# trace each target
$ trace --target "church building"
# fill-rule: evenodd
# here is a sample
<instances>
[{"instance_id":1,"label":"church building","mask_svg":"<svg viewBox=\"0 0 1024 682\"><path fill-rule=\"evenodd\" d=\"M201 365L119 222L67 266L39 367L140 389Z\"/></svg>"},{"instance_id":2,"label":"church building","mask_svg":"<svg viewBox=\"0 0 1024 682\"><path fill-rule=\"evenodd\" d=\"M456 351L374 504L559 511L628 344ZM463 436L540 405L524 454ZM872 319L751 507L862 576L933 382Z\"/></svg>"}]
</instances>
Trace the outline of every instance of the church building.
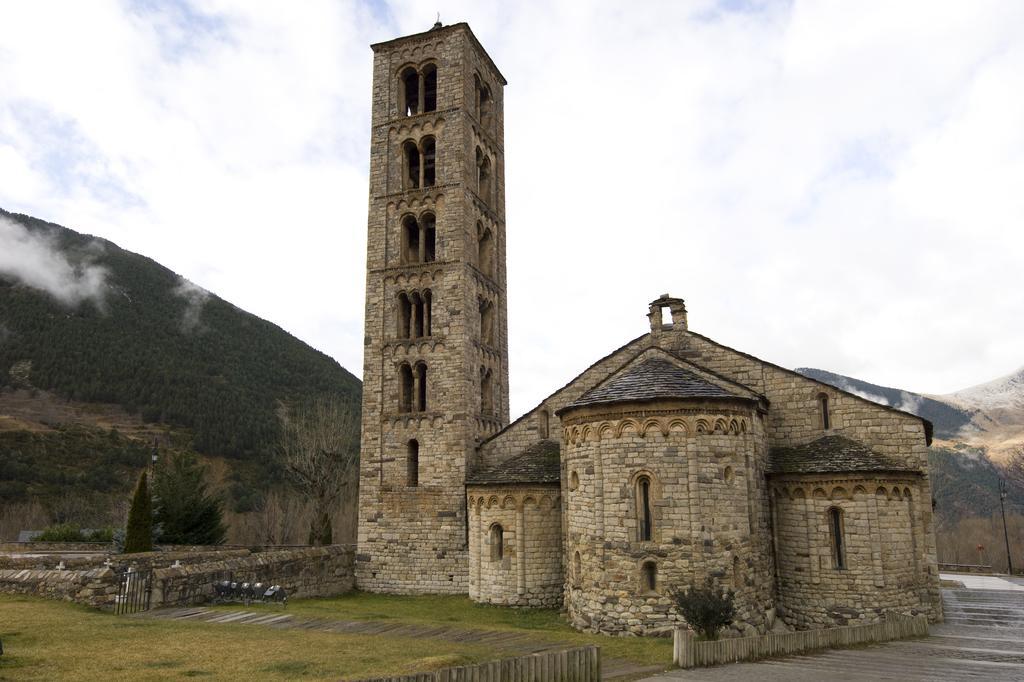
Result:
<instances>
[{"instance_id":1,"label":"church building","mask_svg":"<svg viewBox=\"0 0 1024 682\"><path fill-rule=\"evenodd\" d=\"M942 618L927 453L932 424L915 415L871 402L713 341L690 329L684 301L666 294L643 306L650 330L597 361L516 421L509 422L504 189L503 107L505 79L466 24L460 23L374 45L357 577L358 588L375 592L468 594L475 601L519 607L563 607L574 626L595 632L662 635L683 621L672 606L671 591L712 579L736 592L735 634L877 622L893 611Z\"/></svg>"}]
</instances>

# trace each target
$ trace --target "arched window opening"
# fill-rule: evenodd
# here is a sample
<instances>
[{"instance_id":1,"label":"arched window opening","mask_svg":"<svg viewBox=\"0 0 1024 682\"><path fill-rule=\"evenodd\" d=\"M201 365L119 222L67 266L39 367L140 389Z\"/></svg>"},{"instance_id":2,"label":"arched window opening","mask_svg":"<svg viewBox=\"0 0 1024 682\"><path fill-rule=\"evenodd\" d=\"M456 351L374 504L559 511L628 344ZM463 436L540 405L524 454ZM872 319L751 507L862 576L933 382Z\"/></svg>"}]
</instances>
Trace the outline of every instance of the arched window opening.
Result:
<instances>
[{"instance_id":1,"label":"arched window opening","mask_svg":"<svg viewBox=\"0 0 1024 682\"><path fill-rule=\"evenodd\" d=\"M423 230L423 248L421 262L427 263L436 261L436 219L433 214L427 213L422 216Z\"/></svg>"},{"instance_id":2,"label":"arched window opening","mask_svg":"<svg viewBox=\"0 0 1024 682\"><path fill-rule=\"evenodd\" d=\"M638 520L638 541L648 541L652 540L653 525L650 499L651 493L650 489L651 485L650 477L642 476L637 479L636 486L636 504Z\"/></svg>"},{"instance_id":3,"label":"arched window opening","mask_svg":"<svg viewBox=\"0 0 1024 682\"><path fill-rule=\"evenodd\" d=\"M834 565L836 569L846 569L844 534L844 525L842 511L838 507L833 507L828 510L828 521L830 532Z\"/></svg>"},{"instance_id":4,"label":"arched window opening","mask_svg":"<svg viewBox=\"0 0 1024 682\"><path fill-rule=\"evenodd\" d=\"M420 187L420 151L413 141L409 140L403 143L403 154L405 169L404 189L416 189Z\"/></svg>"},{"instance_id":5,"label":"arched window opening","mask_svg":"<svg viewBox=\"0 0 1024 682\"><path fill-rule=\"evenodd\" d=\"M484 156L479 168L478 181L478 193L485 203L491 204L491 170L489 157Z\"/></svg>"},{"instance_id":6,"label":"arched window opening","mask_svg":"<svg viewBox=\"0 0 1024 682\"><path fill-rule=\"evenodd\" d=\"M580 551L575 551L573 559L573 579L575 587L580 587L582 580L582 565Z\"/></svg>"},{"instance_id":7,"label":"arched window opening","mask_svg":"<svg viewBox=\"0 0 1024 682\"><path fill-rule=\"evenodd\" d=\"M410 338L412 310L412 305L407 295L403 291L398 298L398 328L397 333L399 338L406 339Z\"/></svg>"},{"instance_id":8,"label":"arched window opening","mask_svg":"<svg viewBox=\"0 0 1024 682\"><path fill-rule=\"evenodd\" d=\"M424 307L422 297L418 292L414 292L411 297L412 317L412 338L420 338L424 336Z\"/></svg>"},{"instance_id":9,"label":"arched window opening","mask_svg":"<svg viewBox=\"0 0 1024 682\"><path fill-rule=\"evenodd\" d=\"M428 289L423 292L423 319L424 335L428 337L432 335L432 291Z\"/></svg>"},{"instance_id":10,"label":"arched window opening","mask_svg":"<svg viewBox=\"0 0 1024 682\"><path fill-rule=\"evenodd\" d=\"M435 154L436 145L434 137L425 137L421 143L423 162L423 187L430 187L435 185L436 152Z\"/></svg>"},{"instance_id":11,"label":"arched window opening","mask_svg":"<svg viewBox=\"0 0 1024 682\"><path fill-rule=\"evenodd\" d=\"M479 119L483 127L490 128L492 122L493 102L489 88L482 84L479 93Z\"/></svg>"},{"instance_id":12,"label":"arched window opening","mask_svg":"<svg viewBox=\"0 0 1024 682\"><path fill-rule=\"evenodd\" d=\"M653 561L647 561L642 564L641 571L641 592L648 593L657 591L657 564Z\"/></svg>"},{"instance_id":13,"label":"arched window opening","mask_svg":"<svg viewBox=\"0 0 1024 682\"><path fill-rule=\"evenodd\" d=\"M829 430L831 428L829 408L829 399L827 395L823 393L818 395L818 400L820 411L820 416L822 428L825 430Z\"/></svg>"},{"instance_id":14,"label":"arched window opening","mask_svg":"<svg viewBox=\"0 0 1024 682\"><path fill-rule=\"evenodd\" d=\"M481 385L481 414L486 415L490 415L494 413L493 398L493 387L492 374L490 369L485 367L480 367Z\"/></svg>"},{"instance_id":15,"label":"arched window opening","mask_svg":"<svg viewBox=\"0 0 1024 682\"><path fill-rule=\"evenodd\" d=\"M488 345L494 345L494 306L488 301L481 300L479 304L480 318L480 337L481 343Z\"/></svg>"},{"instance_id":16,"label":"arched window opening","mask_svg":"<svg viewBox=\"0 0 1024 682\"><path fill-rule=\"evenodd\" d=\"M478 243L478 267L484 275L494 278L493 257L493 246L494 242L491 230L477 223Z\"/></svg>"},{"instance_id":17,"label":"arched window opening","mask_svg":"<svg viewBox=\"0 0 1024 682\"><path fill-rule=\"evenodd\" d=\"M407 364L402 364L400 368L400 394L399 411L403 413L407 413L412 411L414 388L414 379L411 367Z\"/></svg>"},{"instance_id":18,"label":"arched window opening","mask_svg":"<svg viewBox=\"0 0 1024 682\"><path fill-rule=\"evenodd\" d=\"M400 106L403 115L408 116L417 114L419 110L419 75L414 68L409 67L401 72L400 79L401 83L400 88L400 92L402 99Z\"/></svg>"},{"instance_id":19,"label":"arched window opening","mask_svg":"<svg viewBox=\"0 0 1024 682\"><path fill-rule=\"evenodd\" d=\"M416 372L416 411L423 412L427 411L427 368L425 364L421 363L417 365Z\"/></svg>"},{"instance_id":20,"label":"arched window opening","mask_svg":"<svg viewBox=\"0 0 1024 682\"><path fill-rule=\"evenodd\" d=\"M490 528L489 534L490 554L491 561L501 561L504 557L504 548L503 529L500 524L495 523Z\"/></svg>"},{"instance_id":21,"label":"arched window opening","mask_svg":"<svg viewBox=\"0 0 1024 682\"><path fill-rule=\"evenodd\" d=\"M577 471L571 471L569 479L569 491L576 491L579 487L579 477Z\"/></svg>"},{"instance_id":22,"label":"arched window opening","mask_svg":"<svg viewBox=\"0 0 1024 682\"><path fill-rule=\"evenodd\" d=\"M401 261L404 265L419 262L420 244L420 227L415 217L410 215L403 218Z\"/></svg>"},{"instance_id":23,"label":"arched window opening","mask_svg":"<svg viewBox=\"0 0 1024 682\"><path fill-rule=\"evenodd\" d=\"M545 439L549 438L550 430L550 414L546 409L542 409L538 414L538 430L540 438Z\"/></svg>"},{"instance_id":24,"label":"arched window opening","mask_svg":"<svg viewBox=\"0 0 1024 682\"><path fill-rule=\"evenodd\" d=\"M408 442L407 461L407 485L411 487L418 487L419 479L419 444L416 439L412 439Z\"/></svg>"},{"instance_id":25,"label":"arched window opening","mask_svg":"<svg viewBox=\"0 0 1024 682\"><path fill-rule=\"evenodd\" d=\"M423 108L424 112L429 112L437 110L437 71L436 66L432 64L427 64L423 70L423 82L424 104Z\"/></svg>"}]
</instances>

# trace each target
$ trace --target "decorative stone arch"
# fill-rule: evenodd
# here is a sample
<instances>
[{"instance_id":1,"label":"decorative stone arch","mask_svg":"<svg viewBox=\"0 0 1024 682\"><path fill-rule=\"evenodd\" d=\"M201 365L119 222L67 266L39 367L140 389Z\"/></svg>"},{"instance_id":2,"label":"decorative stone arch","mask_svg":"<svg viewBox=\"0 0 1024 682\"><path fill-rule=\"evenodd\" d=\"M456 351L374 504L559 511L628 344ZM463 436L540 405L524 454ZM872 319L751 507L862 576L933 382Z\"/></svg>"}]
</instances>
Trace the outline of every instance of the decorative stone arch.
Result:
<instances>
[{"instance_id":1,"label":"decorative stone arch","mask_svg":"<svg viewBox=\"0 0 1024 682\"><path fill-rule=\"evenodd\" d=\"M698 418L696 421L696 428L695 430L697 434L707 434L712 432L711 424L708 419L704 418Z\"/></svg>"},{"instance_id":2,"label":"decorative stone arch","mask_svg":"<svg viewBox=\"0 0 1024 682\"><path fill-rule=\"evenodd\" d=\"M826 493L824 489L819 487L820 488L815 488L812 492L812 498L819 499L828 499L829 496Z\"/></svg>"},{"instance_id":3,"label":"decorative stone arch","mask_svg":"<svg viewBox=\"0 0 1024 682\"><path fill-rule=\"evenodd\" d=\"M579 430L577 426L573 426L567 430L566 439L570 444L575 445L577 442L579 434Z\"/></svg>"},{"instance_id":4,"label":"decorative stone arch","mask_svg":"<svg viewBox=\"0 0 1024 682\"><path fill-rule=\"evenodd\" d=\"M558 498L547 495L542 495L541 500L540 498L539 508L544 509L555 509L558 505Z\"/></svg>"},{"instance_id":5,"label":"decorative stone arch","mask_svg":"<svg viewBox=\"0 0 1024 682\"><path fill-rule=\"evenodd\" d=\"M883 486L878 486L875 492L876 497L884 497L887 501L889 498L889 491Z\"/></svg>"},{"instance_id":6,"label":"decorative stone arch","mask_svg":"<svg viewBox=\"0 0 1024 682\"><path fill-rule=\"evenodd\" d=\"M521 503L521 508L525 510L528 505L532 505L534 509L540 509L540 505L538 501L535 497L531 495L526 495L523 499Z\"/></svg>"},{"instance_id":7,"label":"decorative stone arch","mask_svg":"<svg viewBox=\"0 0 1024 682\"><path fill-rule=\"evenodd\" d=\"M742 433L746 433L747 431L747 423L746 419L741 419L740 422L740 432Z\"/></svg>"},{"instance_id":8,"label":"decorative stone arch","mask_svg":"<svg viewBox=\"0 0 1024 682\"><path fill-rule=\"evenodd\" d=\"M792 495L791 493L790 499L806 499L806 494L802 487L797 487L792 490Z\"/></svg>"},{"instance_id":9,"label":"decorative stone arch","mask_svg":"<svg viewBox=\"0 0 1024 682\"><path fill-rule=\"evenodd\" d=\"M739 435L740 431L739 421L735 418L729 421L729 432L733 434Z\"/></svg>"},{"instance_id":10,"label":"decorative stone arch","mask_svg":"<svg viewBox=\"0 0 1024 682\"><path fill-rule=\"evenodd\" d=\"M838 498L842 499L851 500L852 496L846 489L846 488L840 485L832 487L829 497L830 500L835 500Z\"/></svg>"},{"instance_id":11,"label":"decorative stone arch","mask_svg":"<svg viewBox=\"0 0 1024 682\"><path fill-rule=\"evenodd\" d=\"M901 492L899 488L897 487L893 487L892 490L892 495L891 499L899 500L903 499L901 497Z\"/></svg>"},{"instance_id":12,"label":"decorative stone arch","mask_svg":"<svg viewBox=\"0 0 1024 682\"><path fill-rule=\"evenodd\" d=\"M727 423L724 418L717 418L714 423L713 433L720 433L724 434L729 432L729 428Z\"/></svg>"},{"instance_id":13,"label":"decorative stone arch","mask_svg":"<svg viewBox=\"0 0 1024 682\"><path fill-rule=\"evenodd\" d=\"M487 500L486 507L487 505L487 510L498 506L499 502L499 499L497 495L491 495Z\"/></svg>"},{"instance_id":14,"label":"decorative stone arch","mask_svg":"<svg viewBox=\"0 0 1024 682\"><path fill-rule=\"evenodd\" d=\"M663 421L652 417L643 421L641 428L640 435L646 437L649 431L655 430L663 436L667 437L668 433L667 427Z\"/></svg>"},{"instance_id":15,"label":"decorative stone arch","mask_svg":"<svg viewBox=\"0 0 1024 682\"><path fill-rule=\"evenodd\" d=\"M867 495L867 489L862 485L858 485L854 487L853 494L854 498L859 495Z\"/></svg>"},{"instance_id":16,"label":"decorative stone arch","mask_svg":"<svg viewBox=\"0 0 1024 682\"><path fill-rule=\"evenodd\" d=\"M633 433L639 435L641 432L640 424L635 419L629 418L621 419L615 429L615 438L622 438L628 429Z\"/></svg>"},{"instance_id":17,"label":"decorative stone arch","mask_svg":"<svg viewBox=\"0 0 1024 682\"><path fill-rule=\"evenodd\" d=\"M690 428L685 419L681 418L672 418L668 421L667 428L669 432L679 432L686 436L690 434Z\"/></svg>"},{"instance_id":18,"label":"decorative stone arch","mask_svg":"<svg viewBox=\"0 0 1024 682\"><path fill-rule=\"evenodd\" d=\"M588 441L593 440L593 428L588 424L583 426L580 432L579 437L581 443L584 443Z\"/></svg>"},{"instance_id":19,"label":"decorative stone arch","mask_svg":"<svg viewBox=\"0 0 1024 682\"><path fill-rule=\"evenodd\" d=\"M607 440L615 437L615 429L614 425L606 421L600 424L597 428L597 432L598 440Z\"/></svg>"},{"instance_id":20,"label":"decorative stone arch","mask_svg":"<svg viewBox=\"0 0 1024 682\"><path fill-rule=\"evenodd\" d=\"M512 509L518 509L517 499L512 495L505 495L501 501L500 509Z\"/></svg>"},{"instance_id":21,"label":"decorative stone arch","mask_svg":"<svg viewBox=\"0 0 1024 682\"><path fill-rule=\"evenodd\" d=\"M905 487L903 491L904 498L907 500L911 500L912 499L912 495L911 491L909 487Z\"/></svg>"}]
</instances>

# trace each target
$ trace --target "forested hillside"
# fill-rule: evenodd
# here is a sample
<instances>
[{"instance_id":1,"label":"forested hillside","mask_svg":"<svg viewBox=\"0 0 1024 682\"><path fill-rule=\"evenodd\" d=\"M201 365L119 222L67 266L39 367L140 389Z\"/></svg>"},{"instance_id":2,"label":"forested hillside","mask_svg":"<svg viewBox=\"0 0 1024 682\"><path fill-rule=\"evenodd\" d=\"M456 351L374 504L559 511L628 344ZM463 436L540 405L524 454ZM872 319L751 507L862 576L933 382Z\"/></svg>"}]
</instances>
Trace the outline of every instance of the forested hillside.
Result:
<instances>
[{"instance_id":1,"label":"forested hillside","mask_svg":"<svg viewBox=\"0 0 1024 682\"><path fill-rule=\"evenodd\" d=\"M65 399L86 403L113 403L150 424L159 424L189 436L192 448L205 455L232 458L252 481L269 472L280 432L274 410L279 400L295 400L326 393L349 401L358 410L361 383L334 360L276 327L195 286L149 258L123 250L112 243L32 218L0 211L0 220L14 221L28 230L24 237L45 250L31 276L60 278L61 273L45 273L47 258L55 258L74 272L89 295L72 296L62 281L36 283L0 271L0 389L45 390ZM30 489L16 483L31 478L24 467L60 455L78 459L77 450L64 452L65 444L83 441L81 432L69 440L55 431L44 437L13 436L0 440L0 472L7 481L0 496L22 496ZM134 447L119 442L115 448L126 464L139 459Z\"/></svg>"}]
</instances>

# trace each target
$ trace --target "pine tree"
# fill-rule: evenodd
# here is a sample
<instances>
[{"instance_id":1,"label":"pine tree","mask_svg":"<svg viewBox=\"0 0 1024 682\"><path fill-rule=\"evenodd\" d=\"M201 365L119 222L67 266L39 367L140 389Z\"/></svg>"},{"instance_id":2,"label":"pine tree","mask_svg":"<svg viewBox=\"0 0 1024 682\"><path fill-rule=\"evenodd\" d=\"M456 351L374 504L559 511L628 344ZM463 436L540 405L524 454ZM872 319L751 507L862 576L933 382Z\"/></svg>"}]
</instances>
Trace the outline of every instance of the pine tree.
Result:
<instances>
[{"instance_id":1,"label":"pine tree","mask_svg":"<svg viewBox=\"0 0 1024 682\"><path fill-rule=\"evenodd\" d=\"M155 519L160 529L159 542L169 544L194 545L216 545L224 542L226 529L222 521L222 504L219 496L209 493L206 481L206 471L194 454L187 452L178 452L165 459L154 480L155 506Z\"/></svg>"},{"instance_id":2,"label":"pine tree","mask_svg":"<svg viewBox=\"0 0 1024 682\"><path fill-rule=\"evenodd\" d=\"M152 503L148 488L147 474L144 470L140 477L129 510L124 549L124 553L144 552L152 550L152 534L153 524Z\"/></svg>"}]
</instances>

